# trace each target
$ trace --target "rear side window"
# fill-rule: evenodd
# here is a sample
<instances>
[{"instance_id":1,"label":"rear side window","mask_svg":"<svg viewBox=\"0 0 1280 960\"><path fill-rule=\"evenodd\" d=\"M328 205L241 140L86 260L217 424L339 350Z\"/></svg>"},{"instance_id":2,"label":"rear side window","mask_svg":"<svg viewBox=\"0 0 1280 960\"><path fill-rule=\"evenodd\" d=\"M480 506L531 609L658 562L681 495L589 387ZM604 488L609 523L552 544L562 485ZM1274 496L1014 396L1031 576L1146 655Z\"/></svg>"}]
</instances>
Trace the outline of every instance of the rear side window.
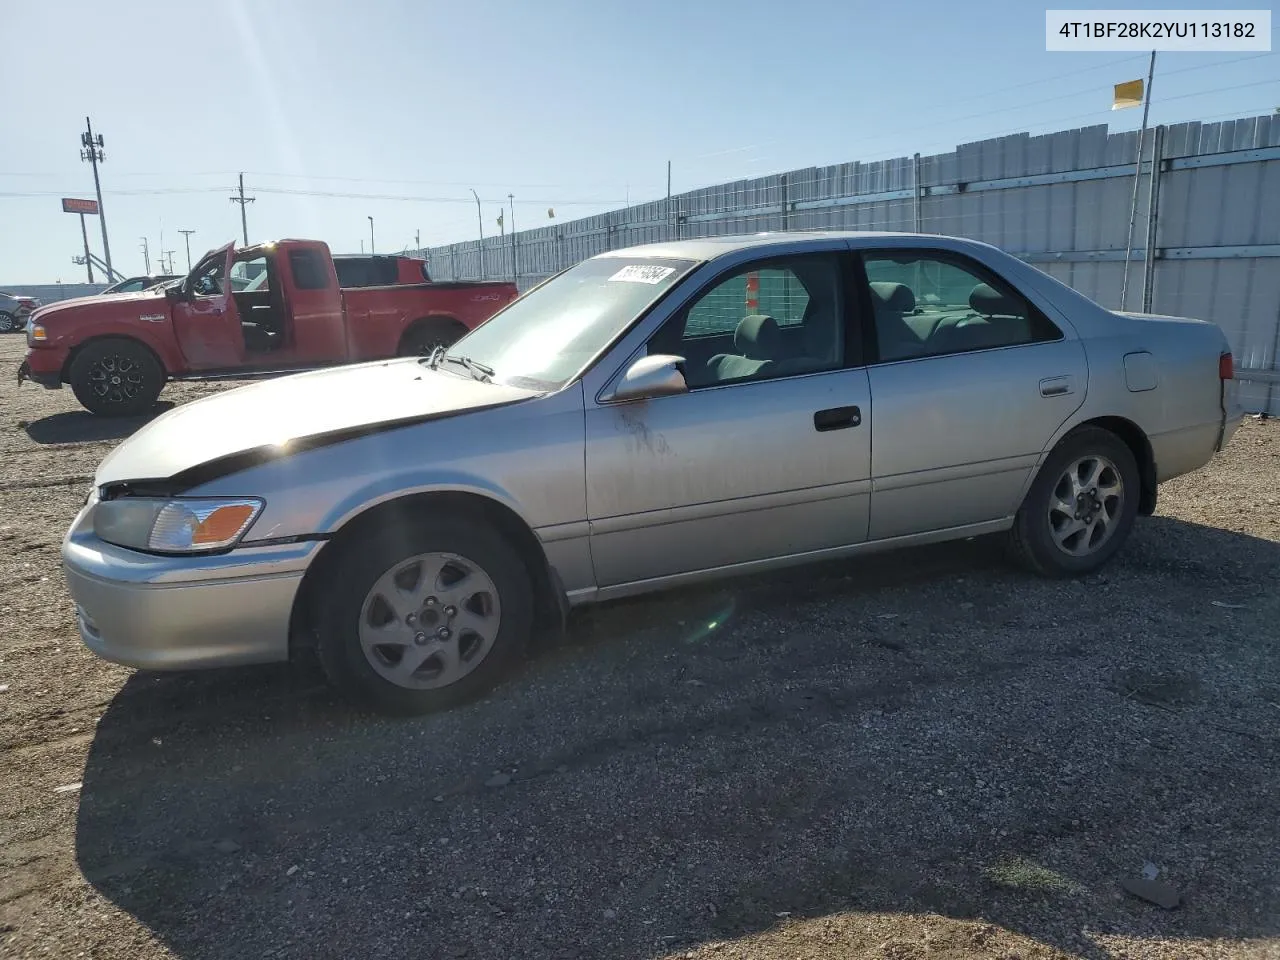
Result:
<instances>
[{"instance_id":1,"label":"rear side window","mask_svg":"<svg viewBox=\"0 0 1280 960\"><path fill-rule=\"evenodd\" d=\"M295 287L301 290L314 290L326 288L329 282L323 259L317 251L308 249L294 249L289 251L289 261Z\"/></svg>"},{"instance_id":2,"label":"rear side window","mask_svg":"<svg viewBox=\"0 0 1280 960\"><path fill-rule=\"evenodd\" d=\"M888 362L1037 343L1062 338L1061 331L1017 290L972 260L950 252L903 249L863 254L880 360Z\"/></svg>"},{"instance_id":3,"label":"rear side window","mask_svg":"<svg viewBox=\"0 0 1280 960\"><path fill-rule=\"evenodd\" d=\"M364 255L366 256L341 256L333 258L340 286L344 288L352 288L396 284L399 279L397 258L393 257Z\"/></svg>"}]
</instances>

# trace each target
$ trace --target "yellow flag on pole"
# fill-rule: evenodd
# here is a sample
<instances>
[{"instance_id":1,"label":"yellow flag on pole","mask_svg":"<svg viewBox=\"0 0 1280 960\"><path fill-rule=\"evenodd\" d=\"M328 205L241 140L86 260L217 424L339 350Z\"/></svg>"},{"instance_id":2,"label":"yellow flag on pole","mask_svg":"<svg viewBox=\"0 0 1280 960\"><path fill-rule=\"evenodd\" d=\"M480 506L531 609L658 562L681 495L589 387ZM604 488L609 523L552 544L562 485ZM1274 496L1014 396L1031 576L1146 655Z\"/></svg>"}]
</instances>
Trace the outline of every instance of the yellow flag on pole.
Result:
<instances>
[{"instance_id":1,"label":"yellow flag on pole","mask_svg":"<svg viewBox=\"0 0 1280 960\"><path fill-rule=\"evenodd\" d=\"M1142 104L1144 95L1144 83L1142 79L1114 84L1114 97L1112 109L1116 110L1139 106Z\"/></svg>"}]
</instances>

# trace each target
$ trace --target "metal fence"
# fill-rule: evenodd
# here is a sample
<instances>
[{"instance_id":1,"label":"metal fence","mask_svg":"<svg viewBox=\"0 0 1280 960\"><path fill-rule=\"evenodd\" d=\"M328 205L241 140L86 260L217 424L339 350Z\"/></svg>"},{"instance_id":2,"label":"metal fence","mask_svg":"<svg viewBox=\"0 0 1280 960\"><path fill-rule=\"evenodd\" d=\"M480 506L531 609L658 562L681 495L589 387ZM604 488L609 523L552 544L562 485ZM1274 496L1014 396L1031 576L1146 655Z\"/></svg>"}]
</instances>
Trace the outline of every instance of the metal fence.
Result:
<instances>
[{"instance_id":1,"label":"metal fence","mask_svg":"<svg viewBox=\"0 0 1280 960\"><path fill-rule=\"evenodd\" d=\"M1280 124L1280 116L1263 116L1213 123L1192 122L1157 128L1146 136L1125 304L1121 300L1138 133L1110 133L1105 125L1032 136L1020 134L961 145L950 153L816 167L718 185L561 224L484 239L484 277L516 276L522 290L580 260L608 250L669 239L782 230L897 230L964 236L999 245L1108 307L1202 318L1219 323L1231 340L1247 409L1280 414ZM425 250L437 279L480 279L482 247L472 240Z\"/></svg>"}]
</instances>

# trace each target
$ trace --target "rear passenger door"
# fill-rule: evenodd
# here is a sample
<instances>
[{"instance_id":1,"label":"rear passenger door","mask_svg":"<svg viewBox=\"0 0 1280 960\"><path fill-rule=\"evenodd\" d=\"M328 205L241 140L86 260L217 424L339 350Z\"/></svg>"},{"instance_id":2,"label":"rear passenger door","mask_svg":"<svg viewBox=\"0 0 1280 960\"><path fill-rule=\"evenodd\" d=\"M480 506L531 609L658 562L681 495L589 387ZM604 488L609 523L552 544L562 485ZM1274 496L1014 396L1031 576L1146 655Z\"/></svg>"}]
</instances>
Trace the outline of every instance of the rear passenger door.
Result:
<instances>
[{"instance_id":1,"label":"rear passenger door","mask_svg":"<svg viewBox=\"0 0 1280 960\"><path fill-rule=\"evenodd\" d=\"M863 307L868 316L869 382L875 412L869 537L873 540L1001 520L1016 512L1019 496L1044 447L1062 424L1082 404L1088 379L1083 347L1074 332L1057 327L1034 302L977 260L953 252L920 247L861 251Z\"/></svg>"}]
</instances>

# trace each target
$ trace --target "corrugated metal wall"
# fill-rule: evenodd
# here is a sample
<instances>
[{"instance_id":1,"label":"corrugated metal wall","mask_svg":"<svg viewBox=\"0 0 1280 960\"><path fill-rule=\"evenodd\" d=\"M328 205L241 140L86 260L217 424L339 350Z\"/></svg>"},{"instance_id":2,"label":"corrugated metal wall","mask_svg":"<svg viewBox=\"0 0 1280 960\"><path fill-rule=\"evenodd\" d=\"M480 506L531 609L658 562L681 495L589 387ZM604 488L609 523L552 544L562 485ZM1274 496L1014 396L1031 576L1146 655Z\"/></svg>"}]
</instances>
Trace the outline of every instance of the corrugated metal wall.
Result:
<instances>
[{"instance_id":1,"label":"corrugated metal wall","mask_svg":"<svg viewBox=\"0 0 1280 960\"><path fill-rule=\"evenodd\" d=\"M600 215L485 240L483 258L474 240L425 250L438 279L511 278L513 253L522 290L567 266L603 251L667 239L780 230L899 230L964 236L995 244L1032 263L1108 307L1120 308L1137 138L1136 132L1110 134L1105 125L1035 136L1022 134L962 145L945 154L810 168L714 186ZM1212 319L1228 333L1239 369L1251 377L1242 390L1248 409L1280 413L1280 116L1262 116L1215 123L1192 122L1159 128L1146 137L1124 308ZM1148 230L1154 228L1153 260L1145 262ZM1156 198L1154 224L1147 215L1153 191Z\"/></svg>"}]
</instances>

